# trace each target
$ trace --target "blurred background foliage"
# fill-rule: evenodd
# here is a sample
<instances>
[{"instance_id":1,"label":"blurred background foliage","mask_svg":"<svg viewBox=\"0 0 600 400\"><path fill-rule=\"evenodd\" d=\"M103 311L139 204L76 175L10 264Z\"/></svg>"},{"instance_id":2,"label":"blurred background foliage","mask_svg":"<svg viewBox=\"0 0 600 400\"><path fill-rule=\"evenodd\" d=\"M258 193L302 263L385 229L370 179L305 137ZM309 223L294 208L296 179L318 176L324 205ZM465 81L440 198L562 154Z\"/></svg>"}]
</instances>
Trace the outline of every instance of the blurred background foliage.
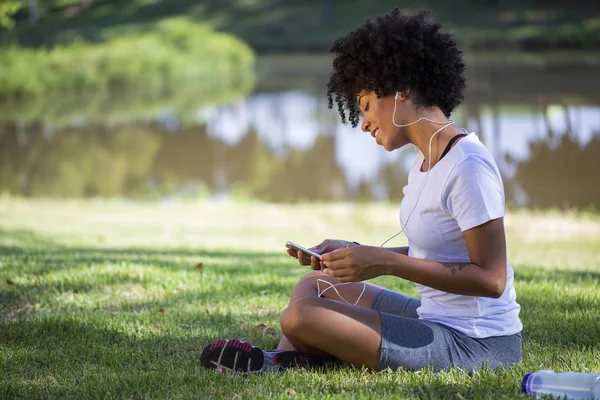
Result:
<instances>
[{"instance_id":1,"label":"blurred background foliage","mask_svg":"<svg viewBox=\"0 0 600 400\"><path fill-rule=\"evenodd\" d=\"M456 35L465 51L588 51L600 48L600 11L595 0L572 0L568 2L556 0L405 0L401 1L381 0L367 2L362 0L308 0L301 2L288 0L3 0L0 6L0 70L0 101L18 102L23 99L59 92L71 95L89 90L121 93L137 89L145 95L164 92L175 87L218 85L220 89L244 87L243 94L252 86L253 50L259 53L326 52L334 40L357 24L398 7L407 11L430 7L445 29Z\"/></svg>"},{"instance_id":2,"label":"blurred background foliage","mask_svg":"<svg viewBox=\"0 0 600 400\"><path fill-rule=\"evenodd\" d=\"M110 36L147 30L166 18L185 16L195 21L206 21L217 29L241 37L259 52L327 51L333 40L367 17L374 17L397 7L406 10L430 7L444 27L457 35L464 48L482 50L515 49L532 50L565 49L594 49L600 44L600 13L595 0L456 0L378 0L374 1L354 0L219 0L22 0L8 2L12 5L3 12L15 11L14 4L21 4L13 17L18 23L16 28L0 36L4 43L16 41L19 45L40 46L71 42L76 39L103 40Z\"/></svg>"},{"instance_id":3,"label":"blurred background foliage","mask_svg":"<svg viewBox=\"0 0 600 400\"><path fill-rule=\"evenodd\" d=\"M600 198L595 172L600 166L600 97L598 93L600 57L600 10L597 0L373 0L51 0L1 0L0 11L0 193L29 196L110 197L230 196L275 201L401 200L410 155L406 152L391 160L365 150L373 143L348 139L335 114L327 112L322 94L330 72L329 48L334 40L360 23L398 7L406 11L430 7L436 20L457 37L467 57L468 86L465 104L455 113L459 124L481 134L502 168L509 203L538 207L599 208Z\"/></svg>"},{"instance_id":4,"label":"blurred background foliage","mask_svg":"<svg viewBox=\"0 0 600 400\"><path fill-rule=\"evenodd\" d=\"M235 87L246 80L250 80L254 59L253 51L244 43L230 36L215 32L206 25L195 24L183 19L162 20L152 32L130 33L90 45L78 38L73 42L65 44L56 44L50 48L23 48L13 44L0 49L0 76L4 77L0 82L0 100L18 101L46 94L63 94L76 95L88 91L105 91L117 93L139 88L148 93L164 92L174 87L181 87L192 84L202 87L210 87L212 83L219 82L219 87Z\"/></svg>"}]
</instances>

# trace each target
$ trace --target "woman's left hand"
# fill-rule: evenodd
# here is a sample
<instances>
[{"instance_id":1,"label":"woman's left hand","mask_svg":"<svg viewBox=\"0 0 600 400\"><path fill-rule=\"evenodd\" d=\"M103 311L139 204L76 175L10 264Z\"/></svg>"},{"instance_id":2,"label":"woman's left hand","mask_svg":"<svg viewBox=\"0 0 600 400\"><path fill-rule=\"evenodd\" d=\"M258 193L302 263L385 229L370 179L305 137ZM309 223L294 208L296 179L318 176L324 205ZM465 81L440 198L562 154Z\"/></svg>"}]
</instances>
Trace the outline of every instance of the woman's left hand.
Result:
<instances>
[{"instance_id":1,"label":"woman's left hand","mask_svg":"<svg viewBox=\"0 0 600 400\"><path fill-rule=\"evenodd\" d=\"M386 265L389 265L394 253L376 247L364 246L355 246L347 248L341 248L325 254L321 255L323 272L338 279L340 282L356 282L368 280L386 274Z\"/></svg>"}]
</instances>

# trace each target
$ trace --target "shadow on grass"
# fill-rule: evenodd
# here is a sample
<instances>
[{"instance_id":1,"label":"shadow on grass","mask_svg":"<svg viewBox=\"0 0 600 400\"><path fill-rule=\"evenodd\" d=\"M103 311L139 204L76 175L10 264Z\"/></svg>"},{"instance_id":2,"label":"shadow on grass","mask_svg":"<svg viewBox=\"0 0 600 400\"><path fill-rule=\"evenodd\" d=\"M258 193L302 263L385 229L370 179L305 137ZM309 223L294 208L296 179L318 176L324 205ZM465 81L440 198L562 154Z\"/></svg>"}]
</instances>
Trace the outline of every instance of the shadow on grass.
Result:
<instances>
[{"instance_id":1,"label":"shadow on grass","mask_svg":"<svg viewBox=\"0 0 600 400\"><path fill-rule=\"evenodd\" d=\"M293 286L299 275L283 263L295 263L284 254L196 250L192 249L105 248L69 247L55 243L49 238L24 230L0 230L0 243L23 243L15 246L0 245L0 261L3 265L0 274L0 320L13 321L34 315L40 308L48 310L60 307L59 313L75 309L80 311L92 313L100 307L107 313L127 313L140 314L161 309L184 310L196 304L210 304L222 307L235 307L242 308L255 298L270 297L258 301L264 303L274 297L287 300ZM231 323L240 324L240 320L225 319L221 322L226 325ZM198 260L203 263L201 269L196 268ZM70 304L65 299L71 297Z\"/></svg>"},{"instance_id":2,"label":"shadow on grass","mask_svg":"<svg viewBox=\"0 0 600 400\"><path fill-rule=\"evenodd\" d=\"M21 321L11 324L0 324L3 333L1 342L12 357L0 357L0 372L4 372L0 392L2 398L24 397L35 398L50 396L61 398L72 396L87 398L123 397L132 398L148 397L157 398L166 398L182 393L200 396L205 395L211 380L200 365L200 354L207 341L206 337L198 336L175 337L167 334L153 335L145 331L140 334L126 334L116 329L73 318L50 317L42 319ZM54 382L49 382L44 376L54 377Z\"/></svg>"},{"instance_id":3,"label":"shadow on grass","mask_svg":"<svg viewBox=\"0 0 600 400\"><path fill-rule=\"evenodd\" d=\"M11 357L0 358L7 386L0 390L0 398L22 395L35 376L58 376L62 379L55 385L34 384L35 397L83 395L87 397L99 397L108 392L130 397L152 393L152 397L173 394L180 385L193 393L202 393L198 382L214 385L214 378L207 378L199 366L199 355L204 345L216 339L236 337L271 348L277 343L277 334L265 336L253 326L264 321L276 324L280 310L255 305L272 301L271 297L253 302L265 293L288 297L296 277L284 264L283 254L195 250L191 249L93 248L61 246L44 237L37 237L31 231L0 231L0 243L8 243L5 238L17 238L24 246L0 246L0 259L4 264L0 276L6 277L7 271L16 277L12 285L0 284L0 344ZM593 271L550 271L537 268L519 268L517 274L518 300L522 307L525 347L565 350L597 348L600 331L597 287L600 280L600 274ZM226 285L201 285L196 289L185 287L187 275L176 278L183 284L177 291L153 298L116 301L102 307L84 305L75 313L58 310L51 314L37 314L33 308L37 299L51 293L83 293L96 290L102 285L108 287L139 285L161 286L160 277L140 278L131 270L98 270L82 278L44 281L45 274L91 268L99 264L132 264L176 272L195 271L200 282L205 276L222 279ZM433 385L430 389L423 387L414 393L425 398L453 388ZM195 270L187 259L209 260L203 270ZM138 326L141 333L122 332L132 325ZM473 387L469 393L476 397L486 389ZM287 278L273 282L268 280L274 273ZM34 276L39 278L19 280L19 276ZM383 384L381 391L394 390ZM578 290L561 290L571 287Z\"/></svg>"},{"instance_id":4,"label":"shadow on grass","mask_svg":"<svg viewBox=\"0 0 600 400\"><path fill-rule=\"evenodd\" d=\"M271 267L280 267L285 263L291 261L285 254L275 253L261 253L230 251L210 251L202 249L172 249L156 250L145 248L106 248L56 247L52 249L24 249L17 247L0 246L0 256L9 257L11 263L19 263L27 267L22 272L35 275L67 270L84 266L88 267L107 264L148 266L174 272L189 271L197 266L201 271L205 268L215 271L219 268L221 273L231 274L246 273L250 271L268 273ZM219 259L228 261L225 267ZM202 268L197 264L202 263Z\"/></svg>"},{"instance_id":5,"label":"shadow on grass","mask_svg":"<svg viewBox=\"0 0 600 400\"><path fill-rule=\"evenodd\" d=\"M34 275L77 267L101 264L142 264L174 271L188 270L197 263L207 259L224 259L233 260L241 266L237 267L227 266L226 273L240 273L247 272L248 267L258 263L262 266L271 267L281 265L283 260L290 260L284 252L279 253L226 251L212 251L204 249L193 249L189 248L169 249L136 248L84 247L67 246L56 241L49 237L27 230L8 230L0 228L0 257L5 257L9 263L18 263L24 266L23 271ZM194 260L181 261L186 258Z\"/></svg>"},{"instance_id":6,"label":"shadow on grass","mask_svg":"<svg viewBox=\"0 0 600 400\"><path fill-rule=\"evenodd\" d=\"M521 318L524 324L523 337L526 344L536 343L543 346L557 346L571 349L600 348L598 340L600 332L600 294L597 289L600 285L600 273L593 271L547 270L540 268L521 268L516 274L515 280L517 288L517 300L521 306Z\"/></svg>"},{"instance_id":7,"label":"shadow on grass","mask_svg":"<svg viewBox=\"0 0 600 400\"><path fill-rule=\"evenodd\" d=\"M220 376L202 368L199 360L202 349L211 339L203 335L173 335L166 332L155 334L147 331L124 333L120 325L103 325L97 321L88 321L67 317L47 317L42 319L21 321L13 324L0 325L3 332L2 344L12 357L6 358L0 357L0 372L4 372L4 384L0 389L0 398L23 397L26 393L28 398L68 397L98 398L107 396L133 398L145 397L168 398L184 393L188 398L205 398L223 393L231 398L235 391L257 390L256 395L267 389L270 393L282 384L269 381L263 383L264 377L245 378ZM300 393L320 395L324 392L348 397L352 393L375 393L396 396L400 393L423 398L441 398L460 393L470 398L500 398L489 394L503 394L507 393L506 382L499 379L478 381L464 375L468 381L463 384L448 383L443 376L429 376L425 381L412 373L405 375L402 382L392 377L393 381L380 382L377 373L372 372L373 379L366 379L354 372L351 381L330 378L315 381L310 377L299 379L289 375L276 378L284 380L282 390L293 385ZM240 328L231 325L229 332L234 336ZM51 384L47 379L48 375L55 378ZM508 392L516 394L517 389L509 388ZM347 371L339 371L347 378ZM219 320L227 319L220 315Z\"/></svg>"}]
</instances>

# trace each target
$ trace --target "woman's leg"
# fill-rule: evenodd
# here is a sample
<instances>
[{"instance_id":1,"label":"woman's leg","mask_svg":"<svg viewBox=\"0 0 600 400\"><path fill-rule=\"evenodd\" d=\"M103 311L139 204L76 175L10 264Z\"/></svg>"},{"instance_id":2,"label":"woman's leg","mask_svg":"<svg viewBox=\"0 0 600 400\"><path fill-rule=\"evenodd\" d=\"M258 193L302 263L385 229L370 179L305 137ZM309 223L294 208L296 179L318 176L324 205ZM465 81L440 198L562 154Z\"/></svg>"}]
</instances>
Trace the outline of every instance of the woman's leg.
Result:
<instances>
[{"instance_id":1,"label":"woman's leg","mask_svg":"<svg viewBox=\"0 0 600 400\"><path fill-rule=\"evenodd\" d=\"M356 305L365 308L371 309L376 296L384 289L376 285L367 283L366 286L361 282L338 286L328 289L332 283L333 285L341 283L337 279L319 271L313 271L304 276L295 286L292 292L290 302L290 306L301 299L312 298L318 298L319 289L323 293L322 297L345 303L339 295L340 295L347 301L354 304L362 292L364 287L364 292ZM299 350L283 334L278 346L278 350ZM326 353L313 348L311 352L315 354L326 355ZM318 280L322 280L330 283L319 282ZM306 346L303 346L303 350L306 350ZM335 292L335 288L339 294Z\"/></svg>"},{"instance_id":2,"label":"woman's leg","mask_svg":"<svg viewBox=\"0 0 600 400\"><path fill-rule=\"evenodd\" d=\"M316 354L333 355L339 359L357 366L364 366L374 369L397 368L402 367L413 371L431 366L436 370L456 367L470 371L489 361L492 368L501 365L507 366L519 362L521 355L521 335L482 339L470 338L459 332L437 323L419 320L416 315L418 300L371 285L364 286L360 283L338 286L339 293L350 303L354 303L365 287L365 291L357 306L345 303L333 289L327 291L324 298L318 298L316 283L318 278L336 284L336 280L319 272L309 274L295 286L289 306L281 315L281 325L284 336L282 344L288 343L289 349ZM272 367L287 366L285 361L274 359L279 355L286 355L291 353L278 353L275 357L240 340L221 340L207 346L201 356L202 365L208 368L217 368L239 372L256 372L265 371ZM301 354L291 354L294 363L303 363L307 358Z\"/></svg>"},{"instance_id":3,"label":"woman's leg","mask_svg":"<svg viewBox=\"0 0 600 400\"><path fill-rule=\"evenodd\" d=\"M337 301L315 297L299 299L288 307L281 316L281 325L284 335L294 348L307 353L324 353L332 355L346 362L360 367L365 366L377 370L379 362L379 352L381 341L381 321L379 312L368 308L341 303Z\"/></svg>"},{"instance_id":4,"label":"woman's leg","mask_svg":"<svg viewBox=\"0 0 600 400\"><path fill-rule=\"evenodd\" d=\"M304 276L293 289L290 304L281 316L281 324L283 335L278 346L278 350L297 350L325 356L333 355L345 361L368 366L377 365L380 340L380 322L378 312L372 310L373 303L378 294L384 289L376 285L360 282L335 286L335 289L329 287L340 283L337 279L319 271L314 271ZM324 323L317 329L323 333L329 333L326 337L333 338L330 334L335 332L325 332L327 324L354 332L353 336L357 342L370 348L368 352L371 356L367 365L360 360L351 360L338 355L346 353L343 349L336 350L327 345L316 347L311 346L307 341L302 340L299 336L307 327L302 317L309 317L312 323ZM369 327L361 335L359 331L365 324ZM287 336L288 332L292 335L291 341ZM356 303L356 306L347 304L344 300L352 304ZM362 350L356 353L366 354ZM319 299L319 291L323 293ZM307 311L314 314L306 315Z\"/></svg>"},{"instance_id":5,"label":"woman's leg","mask_svg":"<svg viewBox=\"0 0 600 400\"><path fill-rule=\"evenodd\" d=\"M521 336L517 335L479 339L469 337L442 324L387 313L320 298L305 298L297 301L285 310L281 318L282 330L290 342L300 351L311 353L317 350L334 356L341 360L359 367L365 366L376 370L390 368L394 370L401 367L411 371L431 367L437 371L454 367L467 371L472 371L488 365L492 369L501 366L509 366L519 362L521 355Z\"/></svg>"}]
</instances>

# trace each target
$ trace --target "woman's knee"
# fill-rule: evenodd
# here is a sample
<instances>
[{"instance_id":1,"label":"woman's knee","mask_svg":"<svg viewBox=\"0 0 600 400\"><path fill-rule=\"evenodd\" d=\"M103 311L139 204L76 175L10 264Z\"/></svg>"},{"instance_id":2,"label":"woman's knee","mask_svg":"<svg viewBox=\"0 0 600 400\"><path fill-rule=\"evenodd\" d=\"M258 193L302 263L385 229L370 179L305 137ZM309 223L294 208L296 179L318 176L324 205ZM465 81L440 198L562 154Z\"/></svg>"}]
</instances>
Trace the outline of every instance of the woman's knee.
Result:
<instances>
[{"instance_id":1,"label":"woman's knee","mask_svg":"<svg viewBox=\"0 0 600 400\"><path fill-rule=\"evenodd\" d=\"M327 275L320 271L312 271L303 276L295 285L292 291L292 299L305 296L306 294L306 290L312 291L313 288L317 289L317 280L320 279L332 278L328 275Z\"/></svg>"},{"instance_id":2,"label":"woman's knee","mask_svg":"<svg viewBox=\"0 0 600 400\"><path fill-rule=\"evenodd\" d=\"M291 337L295 338L310 330L311 322L314 318L311 318L311 311L314 307L318 307L318 303L323 301L322 299L314 298L306 298L304 299L300 299L286 308L282 314L280 320L280 324L283 334L287 337Z\"/></svg>"},{"instance_id":3,"label":"woman's knee","mask_svg":"<svg viewBox=\"0 0 600 400\"><path fill-rule=\"evenodd\" d=\"M327 278L331 278L331 276L326 274L321 271L311 271L303 276L298 282L297 284L304 283L308 281L312 282L315 281L320 278L320 279Z\"/></svg>"}]
</instances>

